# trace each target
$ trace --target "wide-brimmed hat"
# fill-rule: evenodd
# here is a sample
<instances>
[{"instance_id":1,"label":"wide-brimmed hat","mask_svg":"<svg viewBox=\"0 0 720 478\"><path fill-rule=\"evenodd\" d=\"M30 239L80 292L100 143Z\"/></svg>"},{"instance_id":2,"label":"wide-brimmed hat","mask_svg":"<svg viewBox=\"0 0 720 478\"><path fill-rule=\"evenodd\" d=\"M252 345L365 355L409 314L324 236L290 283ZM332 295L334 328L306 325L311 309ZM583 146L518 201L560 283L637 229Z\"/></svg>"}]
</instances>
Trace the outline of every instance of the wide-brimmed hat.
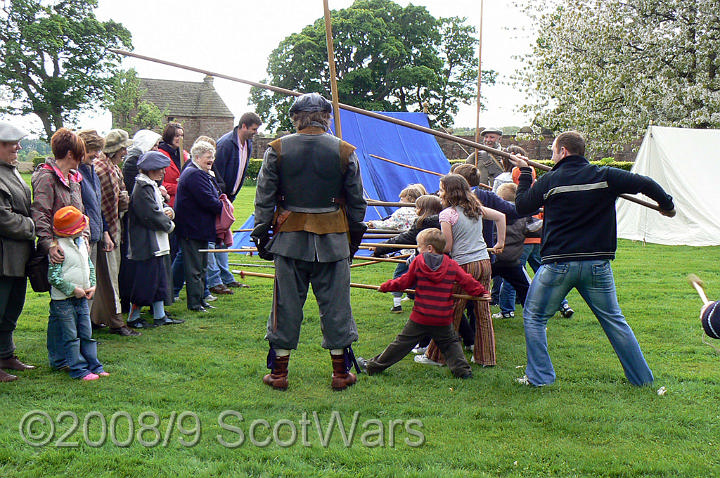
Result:
<instances>
[{"instance_id":1,"label":"wide-brimmed hat","mask_svg":"<svg viewBox=\"0 0 720 478\"><path fill-rule=\"evenodd\" d=\"M82 231L87 227L89 220L85 215L74 206L65 206L57 211L54 216L53 230L55 234L60 237L70 237L75 235Z\"/></svg>"},{"instance_id":2,"label":"wide-brimmed hat","mask_svg":"<svg viewBox=\"0 0 720 478\"><path fill-rule=\"evenodd\" d=\"M21 129L9 123L0 121L0 141L7 142L17 142L28 134L28 133Z\"/></svg>"},{"instance_id":3,"label":"wide-brimmed hat","mask_svg":"<svg viewBox=\"0 0 720 478\"><path fill-rule=\"evenodd\" d=\"M491 134L489 133L500 135L498 136L503 136L503 132L501 129L497 128L485 128L480 134L480 136L484 136L487 134Z\"/></svg>"},{"instance_id":4,"label":"wide-brimmed hat","mask_svg":"<svg viewBox=\"0 0 720 478\"><path fill-rule=\"evenodd\" d=\"M139 158L137 165L138 169L145 171L159 170L170 166L170 159L164 154L157 151L148 151Z\"/></svg>"},{"instance_id":5,"label":"wide-brimmed hat","mask_svg":"<svg viewBox=\"0 0 720 478\"><path fill-rule=\"evenodd\" d=\"M103 150L104 154L113 154L121 149L130 147L133 143L129 136L127 132L121 129L112 129L108 134L105 139L105 146Z\"/></svg>"}]
</instances>

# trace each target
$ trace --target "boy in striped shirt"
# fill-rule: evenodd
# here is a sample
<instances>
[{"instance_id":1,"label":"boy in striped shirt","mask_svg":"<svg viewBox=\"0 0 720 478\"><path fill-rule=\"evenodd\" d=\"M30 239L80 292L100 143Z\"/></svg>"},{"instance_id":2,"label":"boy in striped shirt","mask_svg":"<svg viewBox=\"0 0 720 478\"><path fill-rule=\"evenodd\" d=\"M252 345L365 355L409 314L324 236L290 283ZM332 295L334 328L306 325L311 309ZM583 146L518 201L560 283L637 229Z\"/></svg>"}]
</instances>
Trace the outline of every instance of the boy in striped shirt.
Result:
<instances>
[{"instance_id":1,"label":"boy in striped shirt","mask_svg":"<svg viewBox=\"0 0 720 478\"><path fill-rule=\"evenodd\" d=\"M423 336L432 336L446 359L446 363L454 375L461 378L471 378L472 373L452 324L453 302L452 294L456 284L473 296L482 296L489 298L489 292L470 275L461 269L455 261L442 253L445 247L445 240L440 229L430 228L420 232L417 237L418 250L419 254L411 264L407 273L396 279L389 280L380 286L379 292L399 291L415 286L415 302L409 319L404 328L382 353L369 360L358 357L359 365L370 375L381 372L399 361L409 353Z\"/></svg>"}]
</instances>

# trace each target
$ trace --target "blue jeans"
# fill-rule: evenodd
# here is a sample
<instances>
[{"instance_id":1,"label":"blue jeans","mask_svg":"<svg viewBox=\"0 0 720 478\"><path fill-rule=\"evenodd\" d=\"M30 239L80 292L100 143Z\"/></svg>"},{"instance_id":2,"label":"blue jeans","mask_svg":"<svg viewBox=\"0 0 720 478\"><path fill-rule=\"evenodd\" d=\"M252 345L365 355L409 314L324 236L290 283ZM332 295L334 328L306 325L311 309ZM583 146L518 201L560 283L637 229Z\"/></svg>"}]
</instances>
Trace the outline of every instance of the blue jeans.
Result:
<instances>
[{"instance_id":1,"label":"blue jeans","mask_svg":"<svg viewBox=\"0 0 720 478\"><path fill-rule=\"evenodd\" d=\"M409 267L406 261L402 263L398 263L394 271L393 275L393 279L397 278L409 271ZM394 291L390 293L395 297L402 297L403 292Z\"/></svg>"},{"instance_id":2,"label":"blue jeans","mask_svg":"<svg viewBox=\"0 0 720 478\"><path fill-rule=\"evenodd\" d=\"M537 386L554 383L555 375L548 351L546 328L548 319L554 315L563 299L572 288L576 288L595 315L612 345L623 367L627 379L633 384L639 386L650 384L653 380L653 375L646 362L633 332L622 314L617 299L613 275L609 260L587 260L545 264L540 267L530 286L524 310L524 325L526 341L527 359L526 375L532 384Z\"/></svg>"},{"instance_id":3,"label":"blue jeans","mask_svg":"<svg viewBox=\"0 0 720 478\"><path fill-rule=\"evenodd\" d=\"M92 329L89 311L88 302L85 298L70 297L64 300L51 300L50 306L47 343L52 368L58 368L66 364L70 368L69 375L73 378L81 378L90 373L98 373L103 372L103 368L97 357L97 343L92 337ZM57 362L57 355L54 359L52 353L63 353L63 363Z\"/></svg>"},{"instance_id":4,"label":"blue jeans","mask_svg":"<svg viewBox=\"0 0 720 478\"><path fill-rule=\"evenodd\" d=\"M526 263L530 264L532 270L536 273L542 263L539 251L542 245L539 244L525 244L523 252L520 258L520 264L524 269ZM501 312L507 313L515 310L516 292L512 285L503 280L498 301ZM569 304L565 297L561 303L560 310Z\"/></svg>"},{"instance_id":5,"label":"blue jeans","mask_svg":"<svg viewBox=\"0 0 720 478\"><path fill-rule=\"evenodd\" d=\"M208 288L217 286L221 284L229 284L235 281L234 275L232 273L229 268L229 259L227 251L223 253L219 252L217 253L208 254L208 268L206 282ZM209 243L208 248L211 249L219 249L224 248L224 246L216 247L214 243Z\"/></svg>"}]
</instances>

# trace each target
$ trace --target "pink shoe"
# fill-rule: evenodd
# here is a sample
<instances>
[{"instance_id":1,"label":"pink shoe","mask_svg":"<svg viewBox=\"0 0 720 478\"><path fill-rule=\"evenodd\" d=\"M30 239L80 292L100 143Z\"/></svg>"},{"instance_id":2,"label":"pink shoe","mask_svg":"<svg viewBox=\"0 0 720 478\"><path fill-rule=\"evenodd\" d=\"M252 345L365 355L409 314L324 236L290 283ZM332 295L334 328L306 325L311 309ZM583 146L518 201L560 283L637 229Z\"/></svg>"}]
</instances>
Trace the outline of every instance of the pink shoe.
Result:
<instances>
[{"instance_id":1,"label":"pink shoe","mask_svg":"<svg viewBox=\"0 0 720 478\"><path fill-rule=\"evenodd\" d=\"M82 380L86 381L90 381L99 379L99 375L92 373L90 373L82 377Z\"/></svg>"},{"instance_id":2,"label":"pink shoe","mask_svg":"<svg viewBox=\"0 0 720 478\"><path fill-rule=\"evenodd\" d=\"M96 375L98 375L102 377L106 377L111 375L107 372L103 371Z\"/></svg>"}]
</instances>

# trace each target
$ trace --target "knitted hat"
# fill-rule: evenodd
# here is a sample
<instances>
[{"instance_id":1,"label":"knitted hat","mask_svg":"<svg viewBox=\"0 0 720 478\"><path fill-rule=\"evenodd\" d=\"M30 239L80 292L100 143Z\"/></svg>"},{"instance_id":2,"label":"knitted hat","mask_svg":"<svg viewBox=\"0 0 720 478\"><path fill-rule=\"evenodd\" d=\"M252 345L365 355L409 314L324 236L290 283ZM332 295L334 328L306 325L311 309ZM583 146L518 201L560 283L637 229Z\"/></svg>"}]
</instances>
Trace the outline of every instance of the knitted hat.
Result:
<instances>
[{"instance_id":1,"label":"knitted hat","mask_svg":"<svg viewBox=\"0 0 720 478\"><path fill-rule=\"evenodd\" d=\"M132 145L132 139L131 141L127 132L121 129L112 129L108 134L105 139L105 145L103 152L107 154L113 154L123 148L126 148Z\"/></svg>"},{"instance_id":2,"label":"knitted hat","mask_svg":"<svg viewBox=\"0 0 720 478\"><path fill-rule=\"evenodd\" d=\"M716 339L720 339L720 307L718 307L718 301L715 301L708 304L701 313L701 320L705 333L710 337Z\"/></svg>"},{"instance_id":3,"label":"knitted hat","mask_svg":"<svg viewBox=\"0 0 720 478\"><path fill-rule=\"evenodd\" d=\"M54 220L53 229L55 234L59 237L71 237L84 230L88 224L88 220L87 216L83 215L78 209L73 206L65 206L57 211L54 216Z\"/></svg>"}]
</instances>

